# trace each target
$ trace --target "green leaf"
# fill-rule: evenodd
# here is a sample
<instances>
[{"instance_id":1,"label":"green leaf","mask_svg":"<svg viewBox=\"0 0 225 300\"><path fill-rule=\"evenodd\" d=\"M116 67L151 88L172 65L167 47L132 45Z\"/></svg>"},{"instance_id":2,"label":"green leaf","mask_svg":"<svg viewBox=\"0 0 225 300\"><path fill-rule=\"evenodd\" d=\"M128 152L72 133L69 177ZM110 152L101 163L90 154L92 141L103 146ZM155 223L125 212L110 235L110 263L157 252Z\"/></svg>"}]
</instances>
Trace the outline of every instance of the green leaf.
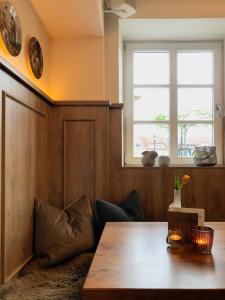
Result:
<instances>
[{"instance_id":1,"label":"green leaf","mask_svg":"<svg viewBox=\"0 0 225 300\"><path fill-rule=\"evenodd\" d=\"M175 188L174 186L175 190L180 190L182 186L182 184L180 180L179 172L179 170L175 176Z\"/></svg>"}]
</instances>

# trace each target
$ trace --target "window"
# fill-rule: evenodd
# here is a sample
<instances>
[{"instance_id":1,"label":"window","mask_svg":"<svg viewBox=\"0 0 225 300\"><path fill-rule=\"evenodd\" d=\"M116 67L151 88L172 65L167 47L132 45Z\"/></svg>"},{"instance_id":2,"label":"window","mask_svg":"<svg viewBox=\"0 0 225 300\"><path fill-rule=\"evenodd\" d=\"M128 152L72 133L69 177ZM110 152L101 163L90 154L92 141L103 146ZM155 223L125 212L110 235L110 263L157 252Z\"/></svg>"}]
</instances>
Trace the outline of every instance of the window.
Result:
<instances>
[{"instance_id":1,"label":"window","mask_svg":"<svg viewBox=\"0 0 225 300\"><path fill-rule=\"evenodd\" d=\"M126 64L125 74L126 78L125 96L126 152L125 160L127 164L140 164L141 153L146 150L155 150L160 155L170 155L173 163L191 163L195 145L217 145L218 162L222 162L222 120L221 107L223 101L221 84L222 76L221 63L222 47L220 42L200 43L182 42L184 43L127 43L125 48Z\"/></svg>"}]
</instances>

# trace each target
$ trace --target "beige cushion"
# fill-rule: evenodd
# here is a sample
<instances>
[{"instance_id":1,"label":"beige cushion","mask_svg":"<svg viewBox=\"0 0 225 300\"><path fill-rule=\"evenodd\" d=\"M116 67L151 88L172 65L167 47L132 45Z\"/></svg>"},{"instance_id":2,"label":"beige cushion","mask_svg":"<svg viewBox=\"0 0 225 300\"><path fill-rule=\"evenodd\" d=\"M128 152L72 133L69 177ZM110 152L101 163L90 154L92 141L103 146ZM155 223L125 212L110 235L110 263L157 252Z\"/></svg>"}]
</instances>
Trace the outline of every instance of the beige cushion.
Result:
<instances>
[{"instance_id":1,"label":"beige cushion","mask_svg":"<svg viewBox=\"0 0 225 300\"><path fill-rule=\"evenodd\" d=\"M49 266L66 260L74 256L79 253L89 250L94 246L94 241L93 218L90 201L85 195L72 203L64 209L58 209L44 202L35 200L35 252L36 256L45 256L43 263L44 265Z\"/></svg>"}]
</instances>

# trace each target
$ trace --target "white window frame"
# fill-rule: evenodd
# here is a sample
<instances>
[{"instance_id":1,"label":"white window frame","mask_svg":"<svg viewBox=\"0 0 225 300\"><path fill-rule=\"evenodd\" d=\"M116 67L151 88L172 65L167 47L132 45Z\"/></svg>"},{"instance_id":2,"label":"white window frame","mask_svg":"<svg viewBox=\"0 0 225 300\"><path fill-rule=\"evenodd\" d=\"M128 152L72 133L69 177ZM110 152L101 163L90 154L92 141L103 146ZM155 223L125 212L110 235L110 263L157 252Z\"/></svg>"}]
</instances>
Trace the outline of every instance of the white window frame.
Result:
<instances>
[{"instance_id":1,"label":"white window frame","mask_svg":"<svg viewBox=\"0 0 225 300\"><path fill-rule=\"evenodd\" d=\"M214 52L214 62L213 85L192 85L195 87L214 87L213 105L214 109L213 114L213 121L214 129L213 140L217 150L218 163L223 163L223 114L219 115L216 111L216 105L219 104L223 108L223 71L223 45L221 41L210 42L206 41L198 42L191 42L146 42L142 43L138 42L126 42L124 49L124 90L125 94L124 109L125 137L125 143L124 147L125 151L125 164L130 165L136 165L141 164L141 158L133 157L133 124L135 123L133 120L133 87L135 86L133 83L133 53L144 51L170 52L170 80L169 85L161 85L161 87L170 87L170 112L169 121L164 121L159 123L170 124L169 137L169 145L171 160L171 164L193 164L193 158L181 158L177 156L177 125L182 122L177 120L177 91L178 87L191 87L191 85L177 85L177 52L181 52L194 51L199 52L210 51ZM208 121L195 121L187 123L206 123ZM149 87L154 85L145 85ZM156 121L151 122L156 124ZM210 120L209 123L213 123Z\"/></svg>"}]
</instances>

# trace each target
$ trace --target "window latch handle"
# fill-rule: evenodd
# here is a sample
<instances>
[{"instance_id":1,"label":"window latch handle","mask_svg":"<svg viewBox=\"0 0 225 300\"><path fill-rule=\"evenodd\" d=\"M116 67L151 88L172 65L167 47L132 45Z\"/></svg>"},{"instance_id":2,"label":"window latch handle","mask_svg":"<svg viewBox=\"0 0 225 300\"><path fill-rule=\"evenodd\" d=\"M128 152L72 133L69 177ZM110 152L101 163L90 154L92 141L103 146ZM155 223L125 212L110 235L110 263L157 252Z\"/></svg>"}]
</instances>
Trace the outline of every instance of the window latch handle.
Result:
<instances>
[{"instance_id":1,"label":"window latch handle","mask_svg":"<svg viewBox=\"0 0 225 300\"><path fill-rule=\"evenodd\" d=\"M223 105L217 103L215 107L216 109L216 113L217 117L221 118L222 116L223 118Z\"/></svg>"}]
</instances>

